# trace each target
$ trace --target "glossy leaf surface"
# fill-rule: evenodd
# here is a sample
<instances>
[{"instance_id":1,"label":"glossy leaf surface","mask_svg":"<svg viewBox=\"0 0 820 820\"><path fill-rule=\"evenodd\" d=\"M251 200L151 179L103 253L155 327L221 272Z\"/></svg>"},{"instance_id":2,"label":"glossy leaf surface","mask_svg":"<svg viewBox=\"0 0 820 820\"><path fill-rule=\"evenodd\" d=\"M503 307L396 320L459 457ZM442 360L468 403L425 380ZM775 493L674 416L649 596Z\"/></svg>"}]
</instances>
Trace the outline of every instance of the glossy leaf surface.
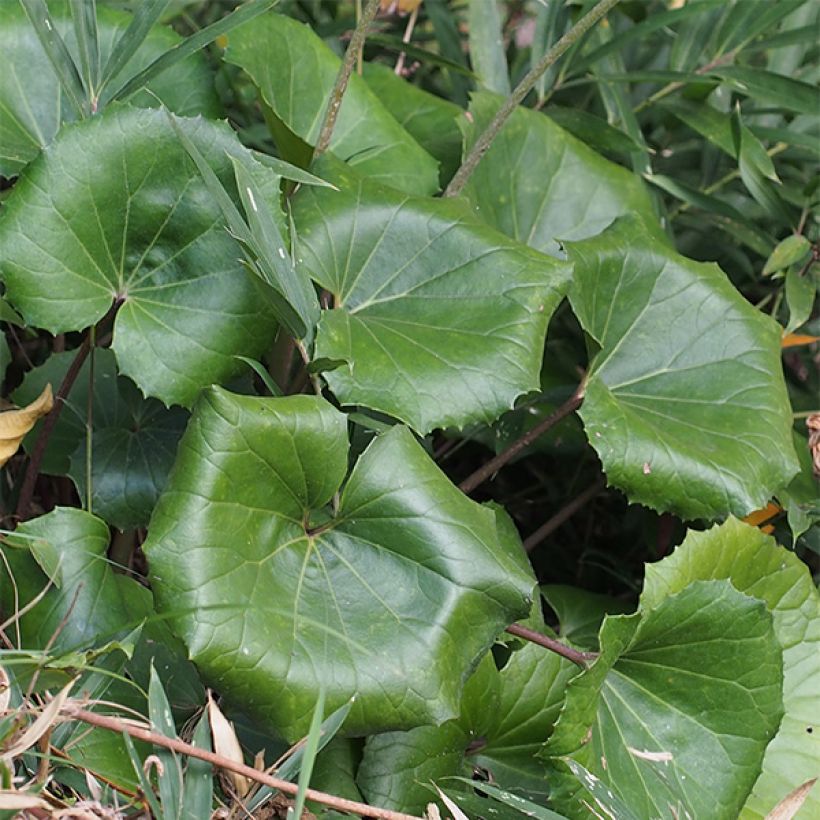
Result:
<instances>
[{"instance_id":1,"label":"glossy leaf surface","mask_svg":"<svg viewBox=\"0 0 820 820\"><path fill-rule=\"evenodd\" d=\"M652 224L655 220L651 201L640 179L622 167L604 158L541 113L520 108L512 115L470 178L463 191L486 222L519 241L552 255L561 255L559 241L584 239L600 233L618 216L632 213ZM500 98L486 92L473 95L470 110L473 121L461 120L467 149L489 123L500 104Z\"/></svg>"},{"instance_id":2,"label":"glossy leaf surface","mask_svg":"<svg viewBox=\"0 0 820 820\"><path fill-rule=\"evenodd\" d=\"M439 471L406 429L398 426L376 439L359 459L342 490L337 513L326 508L347 474L346 418L323 400L305 396L271 399L240 397L214 387L200 399L182 443L172 478L154 514L145 547L159 604L189 647L190 655L212 686L289 740L301 736L308 725L319 683L327 688L327 710L336 709L357 693L344 731L363 733L444 721L458 713L461 686L467 673L506 625L527 613L534 579L497 531L494 513L465 498Z\"/></svg>"},{"instance_id":3,"label":"glossy leaf surface","mask_svg":"<svg viewBox=\"0 0 820 820\"><path fill-rule=\"evenodd\" d=\"M0 2L0 47L4 56L4 67L0 75L0 175L14 176L51 141L62 123L77 117L70 103L63 98L57 76L19 2ZM193 55L158 77L142 92L131 100L138 106L149 107L157 105L157 98L172 110L185 117L200 114L215 116L219 111L210 73L201 55ZM171 29L158 26L152 29L140 48L118 75L118 84L135 74L162 53L180 42L180 37ZM100 60L104 63L115 41L127 28L131 16L97 5ZM53 20L75 58L79 59L73 27L65 5L52 4Z\"/></svg>"},{"instance_id":4,"label":"glossy leaf surface","mask_svg":"<svg viewBox=\"0 0 820 820\"><path fill-rule=\"evenodd\" d=\"M766 605L737 591L728 581L699 581L636 615L607 618L600 633L601 655L592 667L568 685L566 705L545 750L554 768L550 780L557 809L587 816L579 801L583 799L583 783L565 769L564 756L572 757L607 786L638 817L678 816L736 818L758 775L767 743L775 733L781 718L782 660Z\"/></svg>"},{"instance_id":5,"label":"glossy leaf surface","mask_svg":"<svg viewBox=\"0 0 820 820\"><path fill-rule=\"evenodd\" d=\"M816 775L820 751L820 722L816 708L820 700L820 597L806 565L791 551L777 545L772 537L734 519L705 532L691 532L673 554L659 563L648 566L640 607L652 608L693 581L726 578L739 590L764 602L772 615L775 635L783 651L783 701L785 713L777 735L767 748L762 771L740 817L761 819L790 791ZM811 817L820 813L820 794L812 790L807 797L802 816Z\"/></svg>"},{"instance_id":6,"label":"glossy leaf surface","mask_svg":"<svg viewBox=\"0 0 820 820\"><path fill-rule=\"evenodd\" d=\"M32 325L57 333L81 329L102 318L119 301L112 345L121 373L130 376L144 392L167 403L191 404L202 386L228 378L243 367L235 355L258 356L274 333L264 284L241 268L239 245L225 231L221 215L163 112L112 105L103 115L65 128L53 145L28 168L0 214L0 240L5 248L0 268L9 299ZM254 163L227 127L200 120L178 121L228 186L233 186L233 168L228 155ZM266 194L278 198L278 176L272 175Z\"/></svg>"},{"instance_id":7,"label":"glossy leaf surface","mask_svg":"<svg viewBox=\"0 0 820 820\"><path fill-rule=\"evenodd\" d=\"M229 36L225 60L241 67L253 80L265 102L292 132L311 146L317 142L330 95L341 61L310 28L290 18L275 14L270 14L237 28ZM438 169L435 161L386 110L360 77L354 71L344 97L330 145L331 150L363 173L381 182L415 194L430 194L438 189Z\"/></svg>"},{"instance_id":8,"label":"glossy leaf surface","mask_svg":"<svg viewBox=\"0 0 820 820\"><path fill-rule=\"evenodd\" d=\"M610 483L626 492L631 500L688 518L744 515L760 507L796 473L797 465L791 442L791 414L780 366L780 327L745 301L716 266L696 263L671 251L637 220L621 220L599 237L569 246L569 256L576 266L570 298L574 313L601 350L591 362L585 399L580 412L591 444L599 454Z\"/></svg>"},{"instance_id":9,"label":"glossy leaf surface","mask_svg":"<svg viewBox=\"0 0 820 820\"><path fill-rule=\"evenodd\" d=\"M341 403L363 405L396 416L422 434L436 427L462 426L472 421L490 422L511 406L518 395L537 387L547 322L562 295L570 268L469 219L457 204L410 198L359 178L338 166L332 179L341 190L313 189L301 191L293 204L299 242L296 256L317 281L333 295L335 309L323 314L317 336L315 356L342 363L324 376Z\"/></svg>"}]
</instances>

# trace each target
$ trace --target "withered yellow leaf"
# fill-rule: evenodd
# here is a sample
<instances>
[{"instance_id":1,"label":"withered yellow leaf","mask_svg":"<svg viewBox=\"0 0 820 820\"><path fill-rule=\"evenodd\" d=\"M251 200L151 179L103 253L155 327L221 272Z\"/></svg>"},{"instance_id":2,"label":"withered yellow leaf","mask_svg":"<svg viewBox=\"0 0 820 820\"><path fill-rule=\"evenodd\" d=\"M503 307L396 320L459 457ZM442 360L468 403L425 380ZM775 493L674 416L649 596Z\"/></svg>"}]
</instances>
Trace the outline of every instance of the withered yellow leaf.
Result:
<instances>
[{"instance_id":1,"label":"withered yellow leaf","mask_svg":"<svg viewBox=\"0 0 820 820\"><path fill-rule=\"evenodd\" d=\"M24 437L32 428L38 419L50 412L54 404L51 385L47 384L41 394L27 406L18 409L10 410L0 413L0 466L4 465L17 451Z\"/></svg>"}]
</instances>

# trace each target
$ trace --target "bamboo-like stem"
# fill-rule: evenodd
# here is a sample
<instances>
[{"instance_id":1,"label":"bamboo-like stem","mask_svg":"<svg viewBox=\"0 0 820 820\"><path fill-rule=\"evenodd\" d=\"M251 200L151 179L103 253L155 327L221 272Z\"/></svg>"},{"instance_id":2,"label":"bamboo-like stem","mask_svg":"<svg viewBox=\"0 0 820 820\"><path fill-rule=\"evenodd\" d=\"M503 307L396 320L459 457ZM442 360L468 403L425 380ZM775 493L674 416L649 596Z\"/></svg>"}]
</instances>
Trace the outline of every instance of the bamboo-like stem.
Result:
<instances>
[{"instance_id":1,"label":"bamboo-like stem","mask_svg":"<svg viewBox=\"0 0 820 820\"><path fill-rule=\"evenodd\" d=\"M99 714L85 710L72 703L67 703L62 710L62 714L69 719L76 720L121 734L125 733L139 740L169 749L178 753L202 760L216 767L234 772L287 794L295 795L298 791L298 784L279 779L244 764L238 763L215 753L192 745L175 738L170 738L124 720L115 717ZM381 820L423 820L415 816L376 807L332 795L312 789L306 789L306 798L340 811Z\"/></svg>"},{"instance_id":2,"label":"bamboo-like stem","mask_svg":"<svg viewBox=\"0 0 820 820\"><path fill-rule=\"evenodd\" d=\"M314 151L314 158L318 157L328 149L337 118L342 104L343 97L360 51L365 41L368 27L375 17L379 7L379 0L369 0L363 12L358 21L348 45L333 88L317 144Z\"/></svg>"},{"instance_id":3,"label":"bamboo-like stem","mask_svg":"<svg viewBox=\"0 0 820 820\"><path fill-rule=\"evenodd\" d=\"M545 53L541 59L522 79L498 111L488 126L480 135L444 192L444 197L453 197L459 194L497 135L517 107L534 87L539 77L616 5L620 0L600 0L596 6L576 23L556 44Z\"/></svg>"},{"instance_id":4,"label":"bamboo-like stem","mask_svg":"<svg viewBox=\"0 0 820 820\"><path fill-rule=\"evenodd\" d=\"M583 492L566 505L537 529L522 542L526 551L530 552L534 548L602 491L605 485L604 480L598 479Z\"/></svg>"},{"instance_id":5,"label":"bamboo-like stem","mask_svg":"<svg viewBox=\"0 0 820 820\"><path fill-rule=\"evenodd\" d=\"M458 485L463 492L468 494L491 476L523 450L562 419L577 409L582 404L585 385L585 379L569 399L545 419L514 442L502 452L488 461Z\"/></svg>"},{"instance_id":6,"label":"bamboo-like stem","mask_svg":"<svg viewBox=\"0 0 820 820\"><path fill-rule=\"evenodd\" d=\"M556 653L581 667L585 668L598 657L598 653L579 651L557 640L518 624L513 624L504 630L510 634L536 644Z\"/></svg>"}]
</instances>

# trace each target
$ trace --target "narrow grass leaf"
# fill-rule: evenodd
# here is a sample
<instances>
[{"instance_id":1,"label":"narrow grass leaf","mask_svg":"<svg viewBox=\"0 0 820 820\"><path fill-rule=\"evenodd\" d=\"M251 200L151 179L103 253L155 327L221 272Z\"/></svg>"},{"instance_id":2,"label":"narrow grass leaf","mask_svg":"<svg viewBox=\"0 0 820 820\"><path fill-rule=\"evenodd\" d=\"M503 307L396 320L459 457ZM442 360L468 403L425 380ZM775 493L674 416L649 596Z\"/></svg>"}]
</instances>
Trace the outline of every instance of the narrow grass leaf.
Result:
<instances>
[{"instance_id":1,"label":"narrow grass leaf","mask_svg":"<svg viewBox=\"0 0 820 820\"><path fill-rule=\"evenodd\" d=\"M122 70L144 41L153 25L159 21L160 17L168 4L170 0L144 0L135 10L132 21L113 47L102 73L99 93L101 94L111 80Z\"/></svg>"},{"instance_id":2,"label":"narrow grass leaf","mask_svg":"<svg viewBox=\"0 0 820 820\"><path fill-rule=\"evenodd\" d=\"M507 96L511 91L502 30L502 25L496 0L469 0L469 42L472 64L482 86L491 91Z\"/></svg>"},{"instance_id":3,"label":"narrow grass leaf","mask_svg":"<svg viewBox=\"0 0 820 820\"><path fill-rule=\"evenodd\" d=\"M99 78L100 65L96 8L96 0L71 0L71 13L80 56L80 68L88 99L92 101L90 110L94 110L94 101Z\"/></svg>"},{"instance_id":4,"label":"narrow grass leaf","mask_svg":"<svg viewBox=\"0 0 820 820\"><path fill-rule=\"evenodd\" d=\"M237 26L250 20L274 6L280 0L251 0L221 19L197 32L167 51L130 79L121 87L109 95L109 99L126 100L150 82L158 75L228 32ZM160 3L168 0L159 0Z\"/></svg>"},{"instance_id":5,"label":"narrow grass leaf","mask_svg":"<svg viewBox=\"0 0 820 820\"><path fill-rule=\"evenodd\" d=\"M153 788L144 770L139 756L132 740L128 733L123 731L121 735L144 796L154 817L159 818L164 817L161 807L154 793Z\"/></svg>"},{"instance_id":6,"label":"narrow grass leaf","mask_svg":"<svg viewBox=\"0 0 820 820\"><path fill-rule=\"evenodd\" d=\"M273 379L271 375L260 362L249 357L238 355L235 358L245 363L253 370L263 383L272 396L276 397L280 397L284 395L283 391L279 387Z\"/></svg>"},{"instance_id":7,"label":"narrow grass leaf","mask_svg":"<svg viewBox=\"0 0 820 820\"><path fill-rule=\"evenodd\" d=\"M191 757L188 762L184 780L182 814L183 820L197 820L210 816L213 802L213 773L211 765L205 761ZM210 730L207 711L203 711L192 737L192 745L198 748L210 751L212 747Z\"/></svg>"},{"instance_id":8,"label":"narrow grass leaf","mask_svg":"<svg viewBox=\"0 0 820 820\"><path fill-rule=\"evenodd\" d=\"M163 764L163 770L159 777L159 793L165 820L177 820L181 817L182 799L182 770L179 758L172 750L157 746L154 752ZM148 694L148 706L149 716L153 730L171 739L177 739L176 730L169 703L162 684L152 663L151 667Z\"/></svg>"},{"instance_id":9,"label":"narrow grass leaf","mask_svg":"<svg viewBox=\"0 0 820 820\"><path fill-rule=\"evenodd\" d=\"M258 151L251 151L254 159L272 170L282 177L294 182L322 187L328 187L334 190L338 190L335 185L297 166L283 160Z\"/></svg>"},{"instance_id":10,"label":"narrow grass leaf","mask_svg":"<svg viewBox=\"0 0 820 820\"><path fill-rule=\"evenodd\" d=\"M28 749L38 741L53 725L58 716L60 711L76 681L74 678L48 703L40 714L33 722L16 740L11 746L0 752L0 761L7 761L12 759Z\"/></svg>"},{"instance_id":11,"label":"narrow grass leaf","mask_svg":"<svg viewBox=\"0 0 820 820\"><path fill-rule=\"evenodd\" d=\"M302 817L306 797L322 733L322 721L324 712L325 696L325 690L322 685L319 691L304 749L299 777L297 793L294 806L289 808L287 814L288 820L294 820Z\"/></svg>"},{"instance_id":12,"label":"narrow grass leaf","mask_svg":"<svg viewBox=\"0 0 820 820\"><path fill-rule=\"evenodd\" d=\"M54 69L63 90L81 116L86 116L88 112L87 98L81 77L64 41L58 32L45 0L19 0L46 54Z\"/></svg>"},{"instance_id":13,"label":"narrow grass leaf","mask_svg":"<svg viewBox=\"0 0 820 820\"><path fill-rule=\"evenodd\" d=\"M565 820L564 816L524 798L519 795L497 787L489 783L478 780L473 780L462 777L456 777L455 779L471 787L529 817L536 818L536 820Z\"/></svg>"}]
</instances>

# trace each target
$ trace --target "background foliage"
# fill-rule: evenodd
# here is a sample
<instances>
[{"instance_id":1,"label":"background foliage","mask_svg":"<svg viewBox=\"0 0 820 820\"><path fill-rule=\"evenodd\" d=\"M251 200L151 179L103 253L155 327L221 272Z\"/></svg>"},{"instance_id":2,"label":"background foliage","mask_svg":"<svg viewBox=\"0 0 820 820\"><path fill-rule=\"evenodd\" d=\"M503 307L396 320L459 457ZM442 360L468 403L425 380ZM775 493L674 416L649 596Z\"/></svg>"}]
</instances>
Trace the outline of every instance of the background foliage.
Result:
<instances>
[{"instance_id":1,"label":"background foliage","mask_svg":"<svg viewBox=\"0 0 820 820\"><path fill-rule=\"evenodd\" d=\"M452 816L764 817L794 790L789 817L818 814L820 610L818 288L818 7L812 0L622 0L582 36L576 25L596 4L550 0L165 2L5 0L0 5L0 40L9 68L0 74L1 367L10 408L0 419L7 458L0 487L6 530L0 549L0 812L92 801L162 816L207 817L213 808L302 814L307 787L417 817L435 800ZM296 802L247 771L216 779L208 763L170 751L178 737L240 763L272 764ZM569 46L535 78L477 166L469 155L527 73L562 42ZM155 735L132 738L67 718L85 720L140 715ZM311 811L332 816L343 805L313 801ZM363 47L354 42L376 10ZM352 68L344 98L337 79Z\"/></svg>"}]
</instances>

